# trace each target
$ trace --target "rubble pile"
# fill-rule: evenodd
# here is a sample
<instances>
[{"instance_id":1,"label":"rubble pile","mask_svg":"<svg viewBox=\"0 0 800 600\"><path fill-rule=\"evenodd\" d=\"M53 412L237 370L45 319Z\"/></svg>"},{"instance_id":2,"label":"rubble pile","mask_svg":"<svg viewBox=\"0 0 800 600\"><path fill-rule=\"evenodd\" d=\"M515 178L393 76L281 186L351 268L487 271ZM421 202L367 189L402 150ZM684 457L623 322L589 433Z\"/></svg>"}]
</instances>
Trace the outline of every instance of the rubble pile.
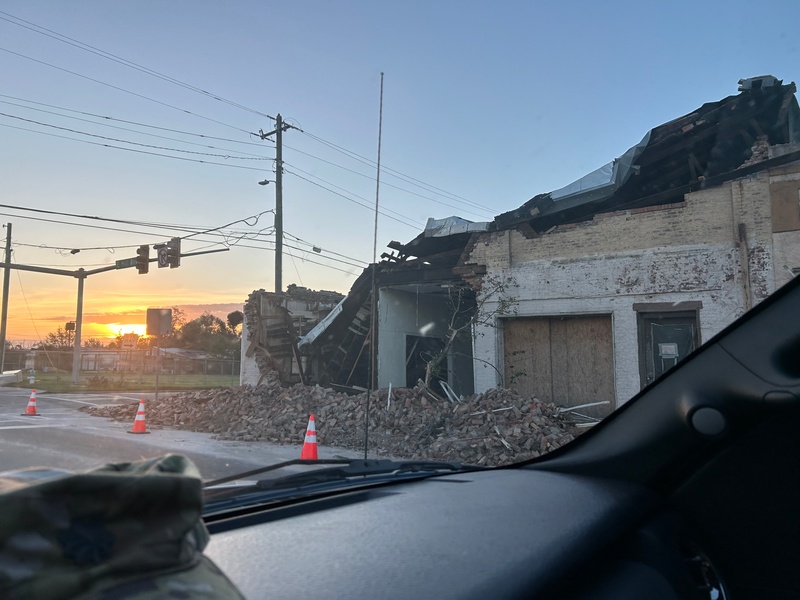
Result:
<instances>
[{"instance_id":1,"label":"rubble pile","mask_svg":"<svg viewBox=\"0 0 800 600\"><path fill-rule=\"evenodd\" d=\"M394 389L389 400L386 389L371 393L370 401L369 453L381 456L399 458L447 460L474 464L501 465L536 457L556 448L574 438L554 405L523 397L514 391L498 388L453 403L433 395L420 385L414 388ZM350 395L321 387L298 385L283 387L275 379L258 386L244 386L175 394L147 404L147 426L166 427L213 433L218 440L263 441L281 444L302 444L309 414L315 413L318 444L325 446L362 450L364 442L364 426L367 407L366 394ZM109 407L86 407L81 410L120 421L134 420L137 404Z\"/></svg>"}]
</instances>

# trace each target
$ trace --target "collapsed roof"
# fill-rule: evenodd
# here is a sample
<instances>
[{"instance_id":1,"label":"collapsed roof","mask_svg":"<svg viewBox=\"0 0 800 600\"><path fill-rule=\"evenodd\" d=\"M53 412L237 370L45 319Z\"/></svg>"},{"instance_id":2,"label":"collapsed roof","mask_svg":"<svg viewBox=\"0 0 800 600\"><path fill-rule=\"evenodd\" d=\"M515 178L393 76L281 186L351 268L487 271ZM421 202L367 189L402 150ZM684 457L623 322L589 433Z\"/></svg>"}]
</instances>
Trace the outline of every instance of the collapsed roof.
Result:
<instances>
[{"instance_id":1,"label":"collapsed roof","mask_svg":"<svg viewBox=\"0 0 800 600\"><path fill-rule=\"evenodd\" d=\"M371 316L371 293L373 273L377 287L433 284L426 287L429 292L438 284L479 275L486 269L479 265L464 265L462 261L482 232L524 227L535 232L543 232L557 225L589 219L597 213L682 201L687 193L775 165L800 159L800 151L792 150L781 156L769 159L764 147L800 142L800 113L794 83L785 85L771 75L740 80L739 94L705 104L693 112L650 130L639 143L603 167L560 189L533 197L519 208L499 215L490 223L473 223L457 217L439 220L429 219L424 232L406 244L393 241L387 245L393 252L382 254L380 263L368 267L354 283L349 294L332 313L299 342L306 353L320 353L335 357L329 361L336 368L327 370L333 381L340 374L348 374L347 381L365 365Z\"/></svg>"},{"instance_id":2,"label":"collapsed roof","mask_svg":"<svg viewBox=\"0 0 800 600\"><path fill-rule=\"evenodd\" d=\"M705 104L695 111L652 129L641 141L615 160L561 189L537 195L518 208L497 216L493 224L496 229L506 229L526 222L538 233L560 224L585 220L597 213L681 201L685 193L747 174L739 168L753 157L754 149L760 145L771 146L800 141L800 107L795 96L796 88L794 83L783 85L781 81L769 75L740 80L740 93L715 102ZM799 158L789 154L779 162L787 162ZM765 165L747 165L749 170L761 170Z\"/></svg>"}]
</instances>

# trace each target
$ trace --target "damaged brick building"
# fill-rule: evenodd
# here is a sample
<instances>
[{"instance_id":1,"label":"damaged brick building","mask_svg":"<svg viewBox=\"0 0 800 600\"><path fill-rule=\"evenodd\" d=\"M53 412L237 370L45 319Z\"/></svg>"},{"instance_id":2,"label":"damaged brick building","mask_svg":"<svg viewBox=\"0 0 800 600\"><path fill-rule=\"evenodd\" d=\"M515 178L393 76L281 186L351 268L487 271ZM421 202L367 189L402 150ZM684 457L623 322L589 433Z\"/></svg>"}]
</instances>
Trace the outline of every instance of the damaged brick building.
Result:
<instances>
[{"instance_id":1,"label":"damaged brick building","mask_svg":"<svg viewBox=\"0 0 800 600\"><path fill-rule=\"evenodd\" d=\"M648 132L641 142L610 163L563 188L537 196L488 223L470 223L456 218L430 222L424 233L408 244L393 242L379 264L370 266L357 280L347 297L297 344L321 384L366 387L374 363L374 385L406 386L421 374L425 361L443 347L453 322L452 289L487 317L457 344L447 346L446 372L441 377L459 395L503 385L566 407L605 401L605 407L586 409L599 417L623 402L800 271L800 117L795 86L766 75L740 81L739 94L713 102ZM513 280L514 313L498 310L501 298L484 297L486 280ZM376 352L370 352L373 277L377 291Z\"/></svg>"}]
</instances>

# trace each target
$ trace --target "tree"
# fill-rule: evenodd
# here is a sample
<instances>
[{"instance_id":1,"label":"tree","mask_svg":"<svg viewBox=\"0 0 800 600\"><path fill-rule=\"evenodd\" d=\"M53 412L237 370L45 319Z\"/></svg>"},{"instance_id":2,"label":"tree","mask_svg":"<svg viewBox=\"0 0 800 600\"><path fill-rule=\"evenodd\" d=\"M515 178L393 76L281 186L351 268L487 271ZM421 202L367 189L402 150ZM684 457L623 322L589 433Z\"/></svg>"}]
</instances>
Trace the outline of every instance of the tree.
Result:
<instances>
[{"instance_id":1,"label":"tree","mask_svg":"<svg viewBox=\"0 0 800 600\"><path fill-rule=\"evenodd\" d=\"M448 301L451 310L451 314L442 348L427 359L424 384L430 388L433 378L442 376L442 366L458 341L472 334L476 326L495 326L496 317L516 313L517 298L509 295L511 288L516 286L516 280L509 276L489 276L484 277L477 295L468 285L451 286L448 290ZM488 306L493 307L489 311Z\"/></svg>"},{"instance_id":2,"label":"tree","mask_svg":"<svg viewBox=\"0 0 800 600\"><path fill-rule=\"evenodd\" d=\"M171 331L161 336L160 343L161 347L182 347L179 339L181 330L187 323L187 319L186 312L176 306L171 307L172 313ZM155 345L154 338L150 338L147 342L147 347L151 347ZM140 337L140 342L143 340Z\"/></svg>"},{"instance_id":3,"label":"tree","mask_svg":"<svg viewBox=\"0 0 800 600\"><path fill-rule=\"evenodd\" d=\"M51 350L61 350L71 348L73 343L73 336L71 331L66 331L61 326L56 331L47 334L44 340L40 345L41 348Z\"/></svg>"},{"instance_id":4,"label":"tree","mask_svg":"<svg viewBox=\"0 0 800 600\"><path fill-rule=\"evenodd\" d=\"M206 312L199 317L184 324L176 336L178 347L189 348L204 351L213 356L230 358L237 355L240 347L240 342L237 335L229 330L225 322L210 313Z\"/></svg>"},{"instance_id":5,"label":"tree","mask_svg":"<svg viewBox=\"0 0 800 600\"><path fill-rule=\"evenodd\" d=\"M244 316L242 311L237 310L232 312L227 315L227 323L230 329L234 334L239 335L241 334L241 329L239 332L235 329L243 323Z\"/></svg>"},{"instance_id":6,"label":"tree","mask_svg":"<svg viewBox=\"0 0 800 600\"><path fill-rule=\"evenodd\" d=\"M177 331L181 329L187 322L187 317L185 311L174 305L171 310L172 310L172 327L173 331Z\"/></svg>"},{"instance_id":7,"label":"tree","mask_svg":"<svg viewBox=\"0 0 800 600\"><path fill-rule=\"evenodd\" d=\"M84 348L102 348L106 347L102 340L95 338L88 338L81 343Z\"/></svg>"}]
</instances>

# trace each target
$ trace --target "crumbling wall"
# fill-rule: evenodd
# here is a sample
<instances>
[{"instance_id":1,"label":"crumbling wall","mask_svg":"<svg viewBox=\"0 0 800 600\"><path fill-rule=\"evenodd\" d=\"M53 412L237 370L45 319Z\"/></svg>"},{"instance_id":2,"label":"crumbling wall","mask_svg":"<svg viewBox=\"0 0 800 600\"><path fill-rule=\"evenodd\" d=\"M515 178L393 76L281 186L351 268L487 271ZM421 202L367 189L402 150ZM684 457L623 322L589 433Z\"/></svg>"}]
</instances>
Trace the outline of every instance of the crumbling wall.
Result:
<instances>
[{"instance_id":1,"label":"crumbling wall","mask_svg":"<svg viewBox=\"0 0 800 600\"><path fill-rule=\"evenodd\" d=\"M465 262L486 266L488 276L512 276L518 283L517 317L606 314L612 315L615 393L618 406L640 390L638 324L633 304L699 302L700 341L705 341L775 290L769 185L768 173L764 172L686 195L685 202L596 215L591 221L561 226L538 237L514 230L483 235ZM476 361L475 389L478 393L500 384L499 373L503 372L502 319L498 319L495 327L481 327L473 342ZM488 302L484 310L491 311L497 308Z\"/></svg>"},{"instance_id":2,"label":"crumbling wall","mask_svg":"<svg viewBox=\"0 0 800 600\"><path fill-rule=\"evenodd\" d=\"M267 375L275 375L286 384L300 381L303 365L297 361L302 360L296 346L297 337L305 333L322 319L344 296L336 292L311 290L290 284L285 292L280 294L257 290L250 294L243 308L244 319L243 324L240 385L258 385Z\"/></svg>"}]
</instances>

